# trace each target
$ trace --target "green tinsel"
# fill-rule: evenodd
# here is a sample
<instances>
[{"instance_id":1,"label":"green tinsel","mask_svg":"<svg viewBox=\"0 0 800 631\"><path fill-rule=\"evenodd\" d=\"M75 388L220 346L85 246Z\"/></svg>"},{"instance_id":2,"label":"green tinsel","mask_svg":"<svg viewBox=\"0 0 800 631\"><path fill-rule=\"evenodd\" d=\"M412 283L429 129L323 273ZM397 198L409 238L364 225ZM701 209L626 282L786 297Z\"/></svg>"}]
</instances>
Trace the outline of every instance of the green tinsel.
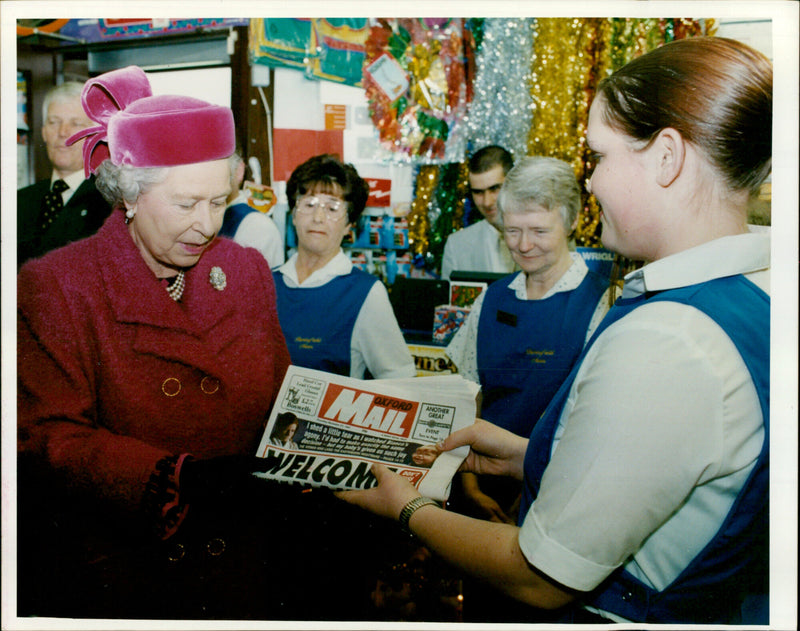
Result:
<instances>
[{"instance_id":1,"label":"green tinsel","mask_svg":"<svg viewBox=\"0 0 800 631\"><path fill-rule=\"evenodd\" d=\"M471 18L467 20L467 28L472 32L475 44L476 53L480 50L484 34L484 26L485 18Z\"/></svg>"},{"instance_id":2,"label":"green tinsel","mask_svg":"<svg viewBox=\"0 0 800 631\"><path fill-rule=\"evenodd\" d=\"M468 191L468 183L466 163L448 163L440 166L439 179L434 195L434 205L437 216L431 222L427 261L435 270L440 268L444 245L449 234L461 227L464 207L464 199Z\"/></svg>"}]
</instances>

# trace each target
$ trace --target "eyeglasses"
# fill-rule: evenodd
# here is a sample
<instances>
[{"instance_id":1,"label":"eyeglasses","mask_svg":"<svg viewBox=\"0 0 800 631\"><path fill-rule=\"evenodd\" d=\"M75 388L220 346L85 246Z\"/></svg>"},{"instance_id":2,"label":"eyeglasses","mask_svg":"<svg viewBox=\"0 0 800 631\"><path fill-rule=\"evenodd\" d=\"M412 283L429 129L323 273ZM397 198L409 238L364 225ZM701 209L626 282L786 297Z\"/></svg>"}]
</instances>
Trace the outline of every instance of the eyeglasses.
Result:
<instances>
[{"instance_id":1,"label":"eyeglasses","mask_svg":"<svg viewBox=\"0 0 800 631\"><path fill-rule=\"evenodd\" d=\"M325 199L315 196L304 196L296 202L295 209L298 213L305 215L313 215L319 207L322 210L325 217L328 221L335 221L343 217L347 210L347 203L341 200L335 199Z\"/></svg>"}]
</instances>

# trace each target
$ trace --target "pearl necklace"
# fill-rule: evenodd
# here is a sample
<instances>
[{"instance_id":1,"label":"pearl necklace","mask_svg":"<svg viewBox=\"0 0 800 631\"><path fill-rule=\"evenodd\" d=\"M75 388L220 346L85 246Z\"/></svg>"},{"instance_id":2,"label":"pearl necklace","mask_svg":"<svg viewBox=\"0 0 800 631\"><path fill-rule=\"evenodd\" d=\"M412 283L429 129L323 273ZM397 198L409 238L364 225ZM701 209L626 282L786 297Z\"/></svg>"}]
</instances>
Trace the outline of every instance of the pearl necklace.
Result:
<instances>
[{"instance_id":1,"label":"pearl necklace","mask_svg":"<svg viewBox=\"0 0 800 631\"><path fill-rule=\"evenodd\" d=\"M173 280L167 285L166 290L170 297L175 301L180 301L185 287L185 274L182 269Z\"/></svg>"}]
</instances>

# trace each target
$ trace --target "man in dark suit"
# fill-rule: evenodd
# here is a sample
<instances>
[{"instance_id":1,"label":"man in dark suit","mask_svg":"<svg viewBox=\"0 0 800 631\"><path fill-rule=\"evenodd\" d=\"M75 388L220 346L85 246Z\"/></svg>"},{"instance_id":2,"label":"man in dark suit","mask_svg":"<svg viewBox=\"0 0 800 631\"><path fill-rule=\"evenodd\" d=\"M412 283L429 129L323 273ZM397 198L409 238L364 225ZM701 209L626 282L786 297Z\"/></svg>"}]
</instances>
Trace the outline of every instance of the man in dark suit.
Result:
<instances>
[{"instance_id":1,"label":"man in dark suit","mask_svg":"<svg viewBox=\"0 0 800 631\"><path fill-rule=\"evenodd\" d=\"M111 208L95 187L94 176L85 179L82 150L83 139L68 147L65 142L70 136L93 124L86 115L81 104L82 83L68 82L49 90L43 102L44 121L42 135L53 170L51 178L17 190L17 221L18 267L28 259L40 256L51 250L95 233L110 213Z\"/></svg>"}]
</instances>

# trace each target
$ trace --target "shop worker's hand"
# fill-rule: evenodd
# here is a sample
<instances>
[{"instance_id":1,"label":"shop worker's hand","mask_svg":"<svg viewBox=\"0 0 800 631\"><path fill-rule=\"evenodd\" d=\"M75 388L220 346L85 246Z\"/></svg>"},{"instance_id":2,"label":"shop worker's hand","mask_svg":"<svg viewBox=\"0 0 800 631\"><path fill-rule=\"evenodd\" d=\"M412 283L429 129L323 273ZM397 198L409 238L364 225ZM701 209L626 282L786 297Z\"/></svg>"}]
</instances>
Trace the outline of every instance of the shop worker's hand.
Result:
<instances>
[{"instance_id":1,"label":"shop worker's hand","mask_svg":"<svg viewBox=\"0 0 800 631\"><path fill-rule=\"evenodd\" d=\"M377 515L394 520L398 519L401 511L408 501L420 495L416 488L406 479L395 473L385 466L376 463L372 465L371 471L378 481L378 486L366 490L344 491L338 491L334 493L336 497L365 509Z\"/></svg>"},{"instance_id":2,"label":"shop worker's hand","mask_svg":"<svg viewBox=\"0 0 800 631\"><path fill-rule=\"evenodd\" d=\"M528 440L485 420L477 419L474 424L452 434L436 446L442 451L448 451L464 445L470 446L470 451L459 470L482 474L503 475L522 480L524 456L528 445Z\"/></svg>"}]
</instances>

